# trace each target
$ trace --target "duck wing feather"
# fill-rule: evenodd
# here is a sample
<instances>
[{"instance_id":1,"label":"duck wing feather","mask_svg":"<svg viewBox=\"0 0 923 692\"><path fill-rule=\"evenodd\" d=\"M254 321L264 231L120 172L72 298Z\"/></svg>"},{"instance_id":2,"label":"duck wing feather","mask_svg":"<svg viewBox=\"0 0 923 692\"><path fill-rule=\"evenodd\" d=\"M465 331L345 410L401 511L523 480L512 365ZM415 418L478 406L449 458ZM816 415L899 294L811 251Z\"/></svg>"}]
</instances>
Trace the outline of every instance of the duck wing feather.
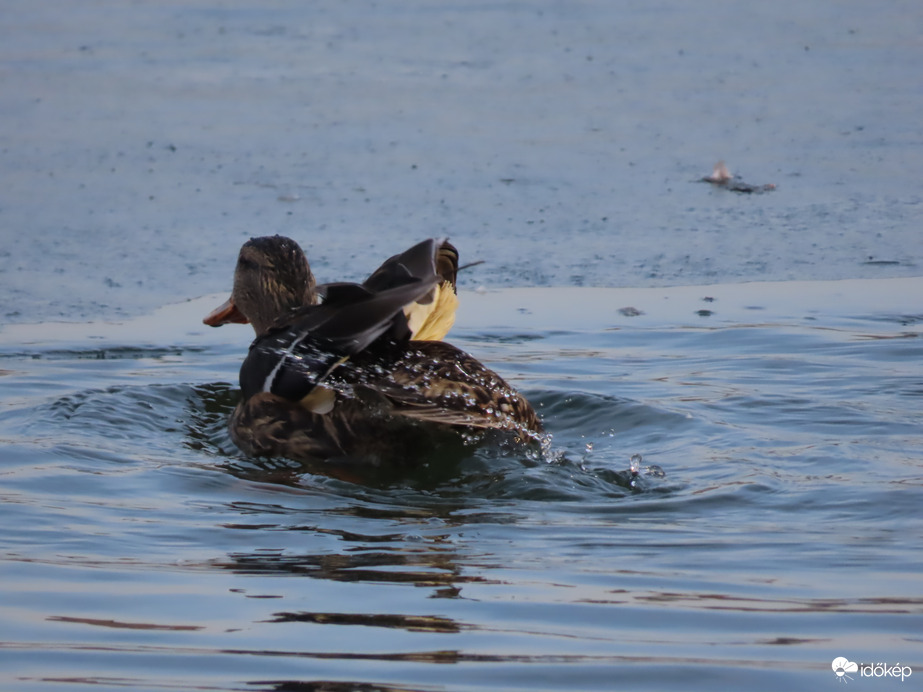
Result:
<instances>
[{"instance_id":1,"label":"duck wing feather","mask_svg":"<svg viewBox=\"0 0 923 692\"><path fill-rule=\"evenodd\" d=\"M246 398L260 391L273 393L293 401L302 399L338 365L348 358L362 352L380 338L385 337L390 341L408 340L410 334L403 308L428 293L439 279L432 273L425 279L414 277L410 282L374 293L356 284L328 284L326 300L319 305L304 306L286 325L279 325L254 341L239 373L242 392Z\"/></svg>"}]
</instances>

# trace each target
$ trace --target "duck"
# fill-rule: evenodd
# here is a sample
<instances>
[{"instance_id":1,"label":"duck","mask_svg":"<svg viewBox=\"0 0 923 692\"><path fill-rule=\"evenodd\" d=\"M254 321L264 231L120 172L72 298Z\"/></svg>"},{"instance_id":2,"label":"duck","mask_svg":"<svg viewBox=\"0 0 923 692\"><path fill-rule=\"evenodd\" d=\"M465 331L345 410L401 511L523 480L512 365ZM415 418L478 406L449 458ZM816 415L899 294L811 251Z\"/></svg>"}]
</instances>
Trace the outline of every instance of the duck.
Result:
<instances>
[{"instance_id":1,"label":"duck","mask_svg":"<svg viewBox=\"0 0 923 692\"><path fill-rule=\"evenodd\" d=\"M429 238L387 259L361 283L341 282L317 284L303 249L292 239L277 235L252 238L240 247L230 298L202 320L213 328L230 323L251 324L256 336L240 369L240 400L229 418L230 439L247 455L257 457L283 457L310 464L407 465L449 437L471 443L497 434L517 445L542 444L544 428L532 405L505 380L474 357L443 340L453 324L458 303L456 283L459 253L446 239Z\"/></svg>"}]
</instances>

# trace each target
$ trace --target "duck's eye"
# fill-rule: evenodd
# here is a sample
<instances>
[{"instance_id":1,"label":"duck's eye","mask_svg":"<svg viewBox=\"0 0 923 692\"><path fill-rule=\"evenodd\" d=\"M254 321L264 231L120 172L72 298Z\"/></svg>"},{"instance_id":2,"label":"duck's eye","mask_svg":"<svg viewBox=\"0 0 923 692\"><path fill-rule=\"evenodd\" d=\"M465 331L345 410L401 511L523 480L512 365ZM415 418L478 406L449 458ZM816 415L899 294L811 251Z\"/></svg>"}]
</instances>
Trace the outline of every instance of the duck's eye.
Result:
<instances>
[{"instance_id":1,"label":"duck's eye","mask_svg":"<svg viewBox=\"0 0 923 692\"><path fill-rule=\"evenodd\" d=\"M258 263L251 259L243 257L240 257L238 261L238 267L242 269L250 270L254 270L259 268Z\"/></svg>"}]
</instances>

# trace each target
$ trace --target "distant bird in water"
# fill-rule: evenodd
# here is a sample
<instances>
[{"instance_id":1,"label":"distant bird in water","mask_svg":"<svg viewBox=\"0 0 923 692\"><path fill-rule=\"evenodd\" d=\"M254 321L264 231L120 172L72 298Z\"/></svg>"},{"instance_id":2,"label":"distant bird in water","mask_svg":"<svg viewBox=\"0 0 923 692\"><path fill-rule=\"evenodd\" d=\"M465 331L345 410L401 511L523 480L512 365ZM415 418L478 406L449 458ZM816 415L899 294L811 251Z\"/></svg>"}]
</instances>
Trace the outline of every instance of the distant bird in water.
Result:
<instances>
[{"instance_id":1,"label":"distant bird in water","mask_svg":"<svg viewBox=\"0 0 923 692\"><path fill-rule=\"evenodd\" d=\"M731 174L724 161L723 160L716 162L711 175L701 178L699 182L706 182L718 186L723 187L731 191L746 194L768 192L776 189L776 185L771 183L760 185L754 185L746 183L739 178Z\"/></svg>"}]
</instances>

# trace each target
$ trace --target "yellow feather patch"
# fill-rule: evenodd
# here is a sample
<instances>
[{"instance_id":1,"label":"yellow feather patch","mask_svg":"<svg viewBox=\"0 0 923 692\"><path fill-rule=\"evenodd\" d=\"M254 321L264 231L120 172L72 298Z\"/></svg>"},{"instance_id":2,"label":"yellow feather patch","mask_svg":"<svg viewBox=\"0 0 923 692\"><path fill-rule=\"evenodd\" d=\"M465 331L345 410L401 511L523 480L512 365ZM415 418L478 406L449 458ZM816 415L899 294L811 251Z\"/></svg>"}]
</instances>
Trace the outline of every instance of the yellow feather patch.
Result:
<instances>
[{"instance_id":1,"label":"yellow feather patch","mask_svg":"<svg viewBox=\"0 0 923 692\"><path fill-rule=\"evenodd\" d=\"M442 340L451 328L455 320L455 315L459 302L453 286L448 282L444 282L433 289L433 299L425 304L417 302L405 307L404 312L407 318L413 340L424 341L435 341Z\"/></svg>"}]
</instances>

